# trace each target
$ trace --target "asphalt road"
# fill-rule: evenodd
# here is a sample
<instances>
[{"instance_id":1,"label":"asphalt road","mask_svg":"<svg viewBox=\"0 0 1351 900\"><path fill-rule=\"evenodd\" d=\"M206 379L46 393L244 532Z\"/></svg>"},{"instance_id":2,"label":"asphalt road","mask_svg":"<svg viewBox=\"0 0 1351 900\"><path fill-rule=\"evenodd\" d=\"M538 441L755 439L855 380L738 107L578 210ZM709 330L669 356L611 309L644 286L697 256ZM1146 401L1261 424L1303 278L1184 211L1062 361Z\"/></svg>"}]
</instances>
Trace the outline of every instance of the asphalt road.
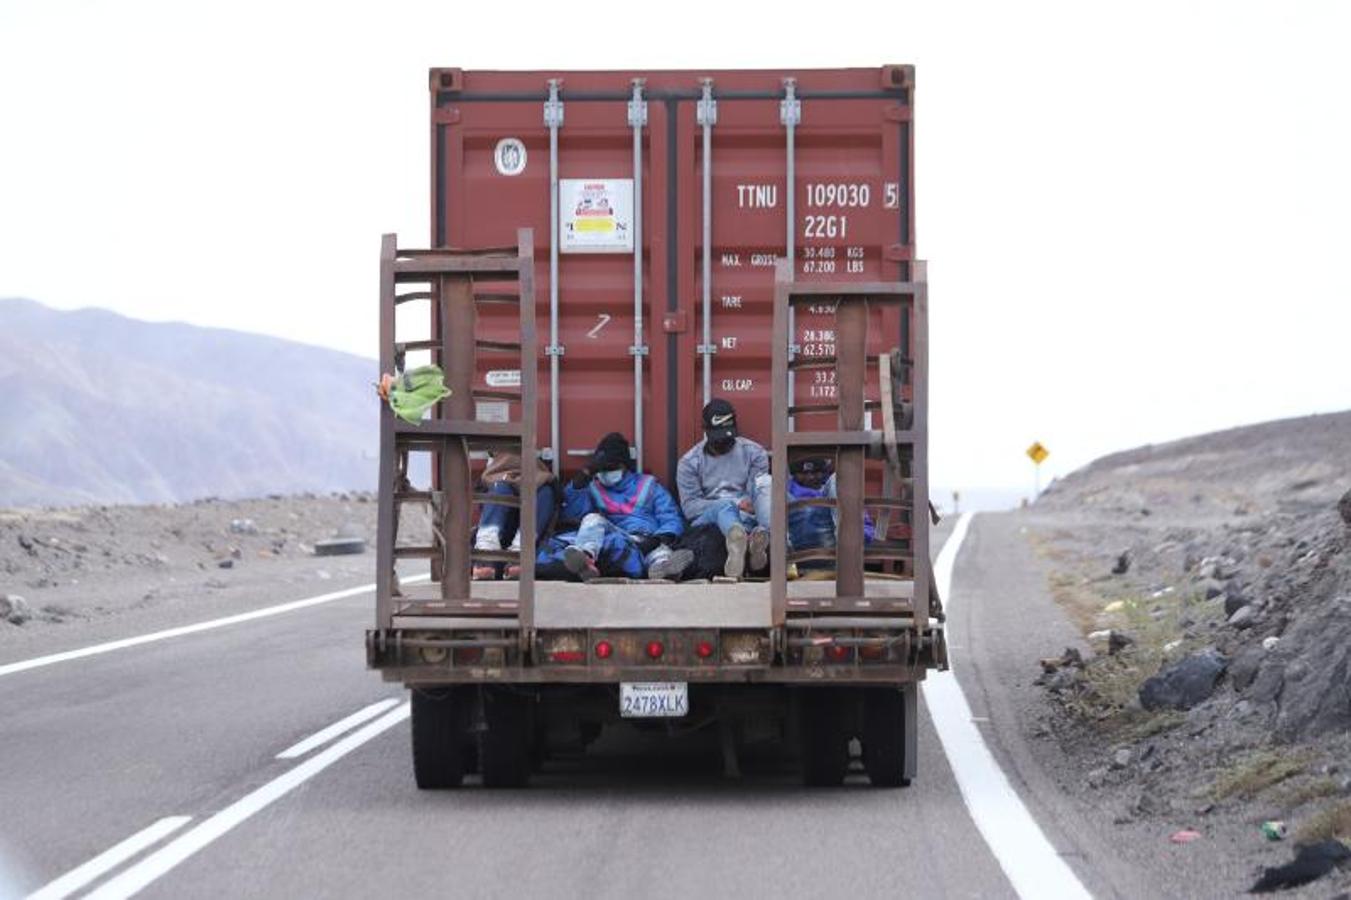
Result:
<instances>
[{"instance_id":1,"label":"asphalt road","mask_svg":"<svg viewBox=\"0 0 1351 900\"><path fill-rule=\"evenodd\" d=\"M288 760L276 756L296 742L380 700L402 701L402 691L364 670L361 636L372 614L368 595L0 677L0 897L25 895L89 863L165 817L192 817L168 841L205 822L231 824L172 867L149 860L165 840L116 864L73 895L104 885L114 892L148 872L142 897L449 896L823 896L1006 897L1015 893L967 811L926 711L920 734L920 773L908 790L874 790L858 779L841 790L805 790L792 772L771 761L753 764L738 781L723 778L715 745L607 739L588 757L551 766L524 792L418 792L410 771L408 723L401 720L245 818L233 821L343 742ZM955 572L956 615L950 632L959 676L998 758L1057 849L1098 896L1139 896L1141 885L1083 825L1071 803L1058 801L1020 744L1017 706L997 710L1011 647L988 630L1011 613L1027 630L1026 604L1009 597L999 544L1012 540L1006 517L977 517ZM297 599L292 588L250 598L254 607Z\"/></svg>"}]
</instances>

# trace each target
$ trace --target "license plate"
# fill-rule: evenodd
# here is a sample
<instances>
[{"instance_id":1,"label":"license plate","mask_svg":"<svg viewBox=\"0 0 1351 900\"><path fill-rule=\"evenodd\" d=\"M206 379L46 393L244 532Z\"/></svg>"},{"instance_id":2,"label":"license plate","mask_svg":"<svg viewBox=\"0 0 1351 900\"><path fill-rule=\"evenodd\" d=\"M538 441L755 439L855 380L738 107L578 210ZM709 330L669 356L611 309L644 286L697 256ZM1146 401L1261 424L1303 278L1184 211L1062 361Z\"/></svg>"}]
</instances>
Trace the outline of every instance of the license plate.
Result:
<instances>
[{"instance_id":1,"label":"license plate","mask_svg":"<svg viewBox=\"0 0 1351 900\"><path fill-rule=\"evenodd\" d=\"M688 713L688 683L620 683L620 711L622 717L682 717Z\"/></svg>"}]
</instances>

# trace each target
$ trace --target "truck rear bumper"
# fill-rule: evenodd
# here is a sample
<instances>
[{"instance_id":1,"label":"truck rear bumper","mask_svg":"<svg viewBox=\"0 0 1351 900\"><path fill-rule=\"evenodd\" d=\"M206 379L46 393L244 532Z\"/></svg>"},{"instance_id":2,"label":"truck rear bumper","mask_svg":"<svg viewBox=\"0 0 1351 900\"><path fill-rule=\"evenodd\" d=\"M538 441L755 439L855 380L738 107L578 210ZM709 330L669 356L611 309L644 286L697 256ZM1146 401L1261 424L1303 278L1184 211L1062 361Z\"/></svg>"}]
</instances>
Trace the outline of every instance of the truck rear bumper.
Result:
<instances>
[{"instance_id":1,"label":"truck rear bumper","mask_svg":"<svg viewBox=\"0 0 1351 900\"><path fill-rule=\"evenodd\" d=\"M925 676L926 668L882 665L868 667L841 665L696 668L690 667L654 668L620 668L577 666L527 667L486 667L464 666L452 668L428 665L378 667L383 680L421 686L465 684L498 684L541 685L676 681L716 684L845 684L859 686L892 686L921 681Z\"/></svg>"}]
</instances>

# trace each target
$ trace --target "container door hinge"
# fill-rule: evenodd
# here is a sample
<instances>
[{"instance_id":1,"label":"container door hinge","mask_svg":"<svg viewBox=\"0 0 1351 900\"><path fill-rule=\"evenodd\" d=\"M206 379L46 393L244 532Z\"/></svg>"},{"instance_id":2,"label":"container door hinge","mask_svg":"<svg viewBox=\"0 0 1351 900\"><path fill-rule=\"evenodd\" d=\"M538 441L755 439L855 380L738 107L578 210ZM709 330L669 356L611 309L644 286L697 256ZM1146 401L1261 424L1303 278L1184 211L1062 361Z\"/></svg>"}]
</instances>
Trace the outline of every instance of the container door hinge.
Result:
<instances>
[{"instance_id":1,"label":"container door hinge","mask_svg":"<svg viewBox=\"0 0 1351 900\"><path fill-rule=\"evenodd\" d=\"M644 79L632 79L633 93L628 105L628 126L633 127L646 127L648 120L648 104L643 98Z\"/></svg>"},{"instance_id":2,"label":"container door hinge","mask_svg":"<svg viewBox=\"0 0 1351 900\"><path fill-rule=\"evenodd\" d=\"M712 91L713 80L709 78L701 79L702 89L702 94L696 108L696 121L699 126L711 126L717 124L717 103L713 96Z\"/></svg>"},{"instance_id":3,"label":"container door hinge","mask_svg":"<svg viewBox=\"0 0 1351 900\"><path fill-rule=\"evenodd\" d=\"M551 128L556 127L562 127L564 123L564 104L559 97L560 79L550 79L548 83L549 87L549 96L544 105L544 125Z\"/></svg>"},{"instance_id":4,"label":"container door hinge","mask_svg":"<svg viewBox=\"0 0 1351 900\"><path fill-rule=\"evenodd\" d=\"M635 356L649 356L649 345L635 345L629 347L628 350L629 354Z\"/></svg>"},{"instance_id":5,"label":"container door hinge","mask_svg":"<svg viewBox=\"0 0 1351 900\"><path fill-rule=\"evenodd\" d=\"M801 101L796 98L796 79L788 78L783 81L785 93L784 99L780 102L780 112L781 124L788 126L798 126L801 121Z\"/></svg>"},{"instance_id":6,"label":"container door hinge","mask_svg":"<svg viewBox=\"0 0 1351 900\"><path fill-rule=\"evenodd\" d=\"M546 346L543 348L545 356L558 356L560 357L565 355L565 349L563 344L551 344Z\"/></svg>"},{"instance_id":7,"label":"container door hinge","mask_svg":"<svg viewBox=\"0 0 1351 900\"><path fill-rule=\"evenodd\" d=\"M697 353L701 355L716 355L717 351L717 344L698 344L696 348Z\"/></svg>"}]
</instances>

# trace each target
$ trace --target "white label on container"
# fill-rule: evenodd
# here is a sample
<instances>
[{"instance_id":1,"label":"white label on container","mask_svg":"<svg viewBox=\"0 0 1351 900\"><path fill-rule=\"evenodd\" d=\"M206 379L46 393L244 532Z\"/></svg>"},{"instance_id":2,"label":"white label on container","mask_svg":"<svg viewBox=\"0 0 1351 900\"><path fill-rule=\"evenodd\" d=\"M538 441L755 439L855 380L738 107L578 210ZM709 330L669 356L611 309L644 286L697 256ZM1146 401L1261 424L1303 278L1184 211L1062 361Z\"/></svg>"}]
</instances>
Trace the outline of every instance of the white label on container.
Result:
<instances>
[{"instance_id":1,"label":"white label on container","mask_svg":"<svg viewBox=\"0 0 1351 900\"><path fill-rule=\"evenodd\" d=\"M505 423L509 421L509 403L505 401L476 401L476 409L475 420L481 422Z\"/></svg>"},{"instance_id":2,"label":"white label on container","mask_svg":"<svg viewBox=\"0 0 1351 900\"><path fill-rule=\"evenodd\" d=\"M524 171L527 161L527 151L522 141L514 137L508 137L500 140L496 145L494 152L494 161L497 171L504 176L515 176L520 174Z\"/></svg>"},{"instance_id":3,"label":"white label on container","mask_svg":"<svg viewBox=\"0 0 1351 900\"><path fill-rule=\"evenodd\" d=\"M501 388L510 387L519 387L521 382L521 374L519 368L509 370L489 370L486 375L487 386Z\"/></svg>"},{"instance_id":4,"label":"white label on container","mask_svg":"<svg viewBox=\"0 0 1351 900\"><path fill-rule=\"evenodd\" d=\"M631 179L561 179L559 183L559 237L560 251L566 253L616 253L633 251L633 183Z\"/></svg>"}]
</instances>

